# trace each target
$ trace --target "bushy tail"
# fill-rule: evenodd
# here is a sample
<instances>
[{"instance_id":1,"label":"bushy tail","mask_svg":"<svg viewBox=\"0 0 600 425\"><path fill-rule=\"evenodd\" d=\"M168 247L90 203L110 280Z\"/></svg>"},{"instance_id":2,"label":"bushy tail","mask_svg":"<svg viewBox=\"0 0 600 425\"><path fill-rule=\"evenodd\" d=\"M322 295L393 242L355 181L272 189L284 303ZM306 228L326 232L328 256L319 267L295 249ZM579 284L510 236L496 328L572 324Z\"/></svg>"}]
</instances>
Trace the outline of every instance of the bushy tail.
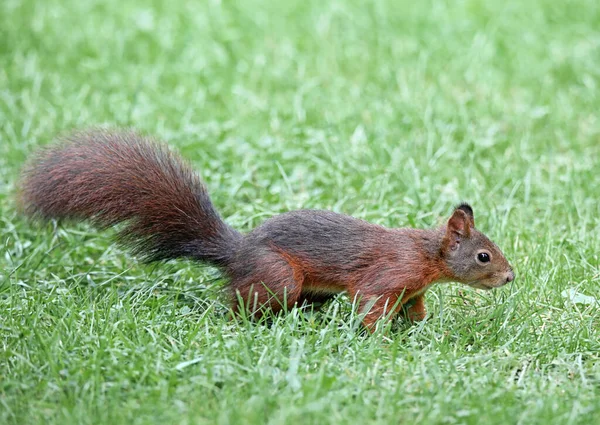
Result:
<instances>
[{"instance_id":1,"label":"bushy tail","mask_svg":"<svg viewBox=\"0 0 600 425\"><path fill-rule=\"evenodd\" d=\"M42 150L31 160L24 171L20 189L21 206L26 214L47 219L88 220L102 229L124 222L117 239L148 261L164 260L185 257L207 262L222 267L230 263L241 235L224 222L214 208L203 183L186 162L162 145L132 132L114 132L100 130L73 134L61 143Z\"/></svg>"}]
</instances>

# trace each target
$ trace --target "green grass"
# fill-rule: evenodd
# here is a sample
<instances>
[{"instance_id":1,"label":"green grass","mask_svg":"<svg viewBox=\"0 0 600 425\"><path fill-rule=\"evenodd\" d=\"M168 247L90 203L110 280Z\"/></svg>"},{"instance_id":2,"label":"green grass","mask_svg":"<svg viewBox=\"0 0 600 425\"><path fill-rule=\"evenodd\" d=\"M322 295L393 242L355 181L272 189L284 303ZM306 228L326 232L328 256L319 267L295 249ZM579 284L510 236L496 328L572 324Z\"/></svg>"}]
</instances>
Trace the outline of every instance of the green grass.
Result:
<instances>
[{"instance_id":1,"label":"green grass","mask_svg":"<svg viewBox=\"0 0 600 425\"><path fill-rule=\"evenodd\" d=\"M560 2L553 0L375 2L325 1L144 1L2 0L0 10L0 424L92 424L251 424L403 423L412 424L592 424L600 418L600 205L598 198L600 183L600 3L596 0ZM16 212L14 195L18 172L28 154L61 133L96 125L131 126L166 140L195 164L207 183L216 205L230 223L245 232L273 214L301 207L333 209L388 226L428 227L441 223L456 202L467 199L474 207L478 226L502 247L517 272L515 283L494 292L478 292L456 284L440 285L428 292L429 319L414 326L398 322L388 334L365 335L343 295L316 314L295 310L266 324L231 321L217 291L223 284L213 269L185 262L144 266L112 244L111 232L98 233L86 226L34 226Z\"/></svg>"}]
</instances>

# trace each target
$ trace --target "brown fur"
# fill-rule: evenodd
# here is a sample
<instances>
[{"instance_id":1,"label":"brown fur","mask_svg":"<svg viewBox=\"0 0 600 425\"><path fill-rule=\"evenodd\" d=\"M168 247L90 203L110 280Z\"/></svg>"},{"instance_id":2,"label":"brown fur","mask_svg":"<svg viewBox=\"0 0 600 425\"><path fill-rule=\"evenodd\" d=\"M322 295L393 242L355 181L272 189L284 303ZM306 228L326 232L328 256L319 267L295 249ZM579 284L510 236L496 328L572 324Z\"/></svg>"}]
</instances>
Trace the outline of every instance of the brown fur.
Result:
<instances>
[{"instance_id":1,"label":"brown fur","mask_svg":"<svg viewBox=\"0 0 600 425\"><path fill-rule=\"evenodd\" d=\"M101 227L125 223L117 239L152 261L186 257L213 264L221 268L230 281L229 287L235 311L239 308L237 297L253 315L261 315L266 307L277 311L301 303L324 302L343 290L358 301L367 328L373 329L379 317L393 317L404 305L409 320L421 320L426 316L424 293L435 282L456 281L484 289L500 286L514 279L512 269L497 246L476 229L472 207L464 203L457 207L445 226L435 229L389 229L347 216L327 211L302 210L287 213L271 218L245 236L230 228L216 212L202 182L186 163L163 146L131 132L96 131L75 134L62 143L44 150L34 157L24 172L20 193L22 209L28 214L42 218L88 220Z\"/></svg>"}]
</instances>

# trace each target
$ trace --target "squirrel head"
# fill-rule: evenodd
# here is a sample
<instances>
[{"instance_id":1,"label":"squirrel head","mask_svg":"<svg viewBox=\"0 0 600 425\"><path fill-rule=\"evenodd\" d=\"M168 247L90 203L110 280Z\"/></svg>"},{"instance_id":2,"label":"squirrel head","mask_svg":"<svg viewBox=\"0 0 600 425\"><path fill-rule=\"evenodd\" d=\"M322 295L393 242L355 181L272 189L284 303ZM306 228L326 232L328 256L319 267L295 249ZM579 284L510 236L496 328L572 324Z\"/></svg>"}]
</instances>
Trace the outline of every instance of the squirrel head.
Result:
<instances>
[{"instance_id":1,"label":"squirrel head","mask_svg":"<svg viewBox=\"0 0 600 425\"><path fill-rule=\"evenodd\" d=\"M497 245L475 228L473 209L468 204L464 203L456 207L445 228L442 243L442 255L450 271L452 280L480 289L494 289L512 281L515 277L512 268Z\"/></svg>"}]
</instances>

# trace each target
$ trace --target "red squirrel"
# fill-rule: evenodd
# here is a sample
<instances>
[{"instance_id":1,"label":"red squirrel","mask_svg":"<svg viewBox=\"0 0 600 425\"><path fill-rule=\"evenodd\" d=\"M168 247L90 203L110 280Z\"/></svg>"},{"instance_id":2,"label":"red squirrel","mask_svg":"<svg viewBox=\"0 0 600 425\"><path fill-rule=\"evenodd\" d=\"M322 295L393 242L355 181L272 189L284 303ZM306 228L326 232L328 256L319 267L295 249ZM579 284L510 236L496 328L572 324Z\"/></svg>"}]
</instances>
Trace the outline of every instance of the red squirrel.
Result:
<instances>
[{"instance_id":1,"label":"red squirrel","mask_svg":"<svg viewBox=\"0 0 600 425\"><path fill-rule=\"evenodd\" d=\"M410 320L422 320L426 315L423 295L433 283L455 281L480 289L492 289L513 281L514 272L498 246L475 228L473 209L466 203L458 205L445 225L435 229L387 228L345 215L323 210L297 210L274 216L244 236L226 224L215 209L201 179L188 164L165 145L131 131L95 130L73 134L60 143L41 150L25 168L20 188L21 208L27 215L44 219L88 220L102 229L122 223L117 240L148 261L187 258L217 266L228 279L233 311L238 312L242 305L256 316L263 314L266 307L276 311L305 303L322 302L343 291L358 302L365 326L371 331L380 317L391 318L404 306Z\"/></svg>"}]
</instances>

